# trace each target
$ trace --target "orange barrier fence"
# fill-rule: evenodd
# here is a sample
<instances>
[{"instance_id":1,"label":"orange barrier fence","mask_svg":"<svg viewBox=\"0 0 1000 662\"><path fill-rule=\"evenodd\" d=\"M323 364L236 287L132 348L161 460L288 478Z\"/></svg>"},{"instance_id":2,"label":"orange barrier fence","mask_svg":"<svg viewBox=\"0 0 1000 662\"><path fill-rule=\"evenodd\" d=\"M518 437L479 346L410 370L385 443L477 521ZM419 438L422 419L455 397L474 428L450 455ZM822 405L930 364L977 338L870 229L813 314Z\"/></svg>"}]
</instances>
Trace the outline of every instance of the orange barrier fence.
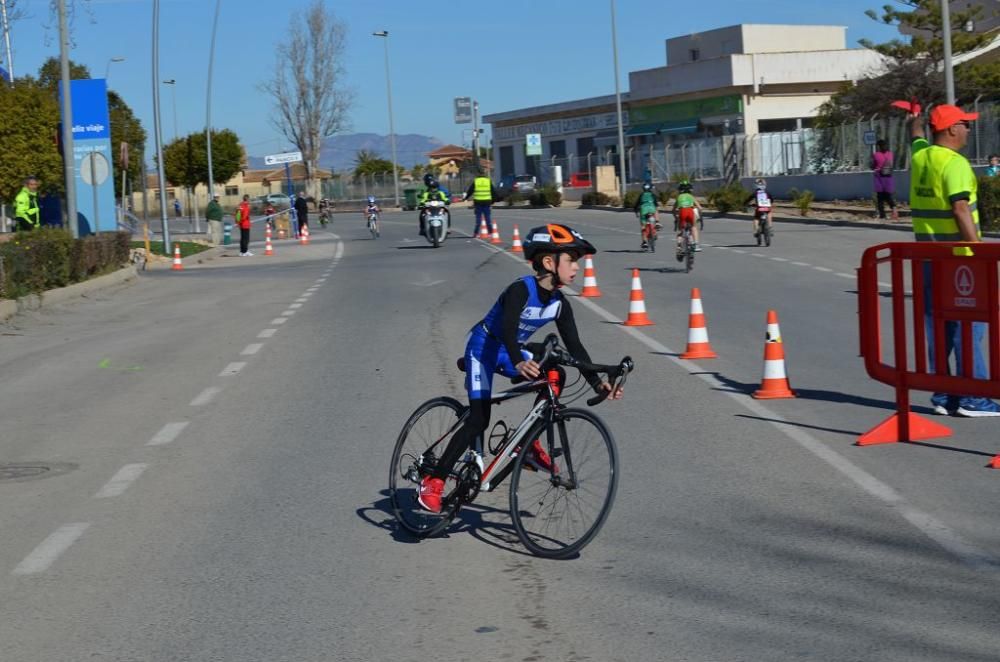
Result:
<instances>
[{"instance_id":1,"label":"orange barrier fence","mask_svg":"<svg viewBox=\"0 0 1000 662\"><path fill-rule=\"evenodd\" d=\"M921 440L951 435L951 429L910 412L909 390L918 390L967 396L1000 397L1000 296L998 292L998 266L1000 262L1000 244L970 243L894 242L871 247L864 252L858 278L860 348L868 374L874 379L896 388L897 412L859 438L859 445ZM892 312L885 326L891 330L891 336L884 337L881 303L887 297ZM879 266L888 265L891 276L888 292L884 286L880 292ZM980 378L974 377L974 358L979 353L983 357ZM973 323L983 323L982 338L976 347ZM892 362L887 361L882 348L892 339ZM949 365L949 354L954 348L956 356L954 369Z\"/></svg>"}]
</instances>

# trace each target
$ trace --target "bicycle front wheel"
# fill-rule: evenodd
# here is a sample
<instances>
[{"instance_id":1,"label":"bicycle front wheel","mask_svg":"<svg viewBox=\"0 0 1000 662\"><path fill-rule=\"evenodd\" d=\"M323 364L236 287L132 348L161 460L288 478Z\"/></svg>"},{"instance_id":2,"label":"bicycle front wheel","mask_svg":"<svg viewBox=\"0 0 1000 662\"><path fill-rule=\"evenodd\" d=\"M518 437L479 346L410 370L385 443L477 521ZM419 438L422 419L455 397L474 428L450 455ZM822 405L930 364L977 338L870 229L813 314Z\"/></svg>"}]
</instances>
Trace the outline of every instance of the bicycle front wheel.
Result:
<instances>
[{"instance_id":1,"label":"bicycle front wheel","mask_svg":"<svg viewBox=\"0 0 1000 662\"><path fill-rule=\"evenodd\" d=\"M430 514L420 508L416 500L421 481L437 463L438 459L445 449L448 439L458 428L466 414L467 408L451 397L438 397L425 402L412 414L404 426L397 441L393 454L389 480L390 501L397 521L409 532L420 537L433 536L447 528L461 504L451 493L455 490L455 480L449 479L446 483L444 506L440 515Z\"/></svg>"},{"instance_id":2,"label":"bicycle front wheel","mask_svg":"<svg viewBox=\"0 0 1000 662\"><path fill-rule=\"evenodd\" d=\"M518 456L510 486L510 509L514 527L523 545L533 554L548 558L564 558L574 555L592 540L602 527L612 507L616 493L618 476L616 446L610 431L599 417L584 409L563 409L554 425L554 440L551 461L553 470L539 469L530 445ZM543 449L547 444L544 434L540 438Z\"/></svg>"}]
</instances>

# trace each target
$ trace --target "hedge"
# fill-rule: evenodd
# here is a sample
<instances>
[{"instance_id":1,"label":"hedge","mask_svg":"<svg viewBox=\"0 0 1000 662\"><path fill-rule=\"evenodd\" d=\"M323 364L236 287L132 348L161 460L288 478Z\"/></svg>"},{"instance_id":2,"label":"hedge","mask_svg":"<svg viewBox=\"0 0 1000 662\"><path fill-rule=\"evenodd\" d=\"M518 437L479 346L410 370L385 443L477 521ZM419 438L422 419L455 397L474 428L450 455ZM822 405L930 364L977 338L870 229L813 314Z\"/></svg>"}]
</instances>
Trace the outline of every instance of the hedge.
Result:
<instances>
[{"instance_id":1,"label":"hedge","mask_svg":"<svg viewBox=\"0 0 1000 662\"><path fill-rule=\"evenodd\" d=\"M978 179L978 206L982 230L996 231L1000 229L1000 177L993 177L985 176Z\"/></svg>"},{"instance_id":2,"label":"hedge","mask_svg":"<svg viewBox=\"0 0 1000 662\"><path fill-rule=\"evenodd\" d=\"M530 198L530 204L537 206L544 206L549 205L553 207L562 206L563 197L556 186L552 185L547 185L536 189Z\"/></svg>"},{"instance_id":3,"label":"hedge","mask_svg":"<svg viewBox=\"0 0 1000 662\"><path fill-rule=\"evenodd\" d=\"M12 299L32 293L37 293L82 281L117 269L128 263L130 252L129 247L130 235L124 232L104 233L75 240L67 230L52 228L44 228L33 232L19 233L11 240L0 244L0 298Z\"/></svg>"}]
</instances>

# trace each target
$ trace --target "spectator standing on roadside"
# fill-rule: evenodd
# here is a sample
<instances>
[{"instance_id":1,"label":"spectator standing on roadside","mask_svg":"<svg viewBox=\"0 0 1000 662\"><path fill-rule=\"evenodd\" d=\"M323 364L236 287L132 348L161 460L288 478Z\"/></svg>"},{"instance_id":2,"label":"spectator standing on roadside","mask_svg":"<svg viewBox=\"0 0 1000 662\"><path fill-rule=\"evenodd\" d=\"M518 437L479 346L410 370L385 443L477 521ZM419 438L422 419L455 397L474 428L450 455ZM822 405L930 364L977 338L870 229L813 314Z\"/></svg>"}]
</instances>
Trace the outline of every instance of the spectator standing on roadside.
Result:
<instances>
[{"instance_id":1,"label":"spectator standing on roadside","mask_svg":"<svg viewBox=\"0 0 1000 662\"><path fill-rule=\"evenodd\" d=\"M298 194L294 204L300 233L304 229L308 229L308 206L304 192L300 191Z\"/></svg>"},{"instance_id":2,"label":"spectator standing on roadside","mask_svg":"<svg viewBox=\"0 0 1000 662\"><path fill-rule=\"evenodd\" d=\"M891 216L893 221L899 220L894 197L895 189L893 171L894 157L885 140L879 140L876 144L876 149L871 158L871 168L873 172L874 190L876 195L878 215L879 219L886 219L886 204L891 208Z\"/></svg>"},{"instance_id":3,"label":"spectator standing on roadside","mask_svg":"<svg viewBox=\"0 0 1000 662\"><path fill-rule=\"evenodd\" d=\"M255 255L249 251L250 233L251 226L250 219L250 210L249 195L244 194L241 204L237 207L236 214L236 219L240 229L240 257L247 257Z\"/></svg>"},{"instance_id":4,"label":"spectator standing on roadside","mask_svg":"<svg viewBox=\"0 0 1000 662\"><path fill-rule=\"evenodd\" d=\"M472 236L476 236L484 218L488 228L491 228L491 205L498 198L498 194L490 179L486 176L485 171L482 167L477 167L476 176L464 195L463 200L471 197L473 201L475 217L475 225Z\"/></svg>"},{"instance_id":5,"label":"spectator standing on roadside","mask_svg":"<svg viewBox=\"0 0 1000 662\"><path fill-rule=\"evenodd\" d=\"M213 244L218 245L222 245L223 235L223 210L219 202L219 194L214 194L212 200L208 203L205 214L209 227L210 234Z\"/></svg>"},{"instance_id":6,"label":"spectator standing on roadside","mask_svg":"<svg viewBox=\"0 0 1000 662\"><path fill-rule=\"evenodd\" d=\"M925 139L921 115L910 112L912 142L910 204L916 241L941 242L982 242L979 223L977 179L968 160L958 152L966 145L970 131L970 122L978 119L978 113L968 113L953 105L934 106L929 118L933 134L933 145ZM926 261L924 268L925 323L930 370L950 373L949 359L952 353L956 355L956 366L962 367L962 322L945 321L945 357L934 357L934 327L931 308L933 303L931 264ZM988 398L940 393L934 393L931 400L935 413L968 417L1000 417L1000 405ZM973 379L989 379L982 349L986 333L987 323L972 322ZM971 254L970 249L954 249L956 254Z\"/></svg>"},{"instance_id":7,"label":"spectator standing on roadside","mask_svg":"<svg viewBox=\"0 0 1000 662\"><path fill-rule=\"evenodd\" d=\"M1000 155L995 154L991 154L989 158L989 164L986 170L986 175L990 177L995 177L1000 176Z\"/></svg>"},{"instance_id":8,"label":"spectator standing on roadside","mask_svg":"<svg viewBox=\"0 0 1000 662\"><path fill-rule=\"evenodd\" d=\"M175 196L173 204L175 212L175 217L180 218L182 214L181 202Z\"/></svg>"},{"instance_id":9,"label":"spectator standing on roadside","mask_svg":"<svg viewBox=\"0 0 1000 662\"><path fill-rule=\"evenodd\" d=\"M29 177L24 180L22 190L15 196L15 205L14 218L17 231L31 231L40 228L40 211L37 192L39 183L36 177Z\"/></svg>"}]
</instances>

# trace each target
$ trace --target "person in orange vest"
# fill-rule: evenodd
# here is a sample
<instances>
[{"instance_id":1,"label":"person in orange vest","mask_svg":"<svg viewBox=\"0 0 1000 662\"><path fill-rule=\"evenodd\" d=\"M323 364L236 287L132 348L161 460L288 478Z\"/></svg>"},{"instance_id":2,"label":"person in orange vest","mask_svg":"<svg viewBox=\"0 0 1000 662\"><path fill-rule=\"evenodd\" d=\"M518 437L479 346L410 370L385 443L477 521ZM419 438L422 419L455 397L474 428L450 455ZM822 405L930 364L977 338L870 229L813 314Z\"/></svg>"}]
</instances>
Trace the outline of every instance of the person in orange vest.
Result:
<instances>
[{"instance_id":1,"label":"person in orange vest","mask_svg":"<svg viewBox=\"0 0 1000 662\"><path fill-rule=\"evenodd\" d=\"M255 255L249 251L250 233L251 226L250 217L250 212L249 195L244 195L241 203L236 210L236 222L240 229L240 251L239 255L242 257L249 257Z\"/></svg>"}]
</instances>

